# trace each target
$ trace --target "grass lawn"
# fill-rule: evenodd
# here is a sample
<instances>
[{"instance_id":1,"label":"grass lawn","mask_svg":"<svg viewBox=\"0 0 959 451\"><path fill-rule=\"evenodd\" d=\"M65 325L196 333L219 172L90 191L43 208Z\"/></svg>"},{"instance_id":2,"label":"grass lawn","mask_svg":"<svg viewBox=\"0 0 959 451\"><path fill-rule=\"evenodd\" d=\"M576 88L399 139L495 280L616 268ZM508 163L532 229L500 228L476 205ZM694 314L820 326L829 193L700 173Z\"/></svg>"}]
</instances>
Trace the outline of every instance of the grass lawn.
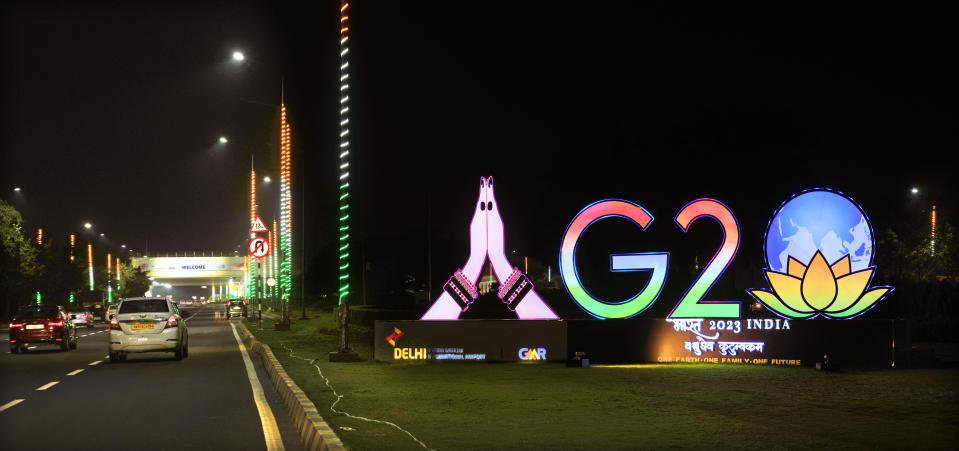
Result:
<instances>
[{"instance_id":1,"label":"grass lawn","mask_svg":"<svg viewBox=\"0 0 959 451\"><path fill-rule=\"evenodd\" d=\"M546 363L528 364L457 362L431 363L380 363L372 361L372 336L367 328L355 327L352 340L364 363L328 363L328 352L337 348L336 321L331 312L311 311L311 320L295 322L291 331L273 331L273 321L263 320L264 330L257 330L255 321L246 324L259 340L270 345L277 357L348 447L355 449L423 449L406 434L391 427L334 414L329 407L335 399L312 365L290 357L285 344L301 357L314 359L342 398L335 408L353 415L394 422L433 449L603 449L720 448L779 449L836 448L956 449L959 445L959 369L853 370L829 374L803 368L687 364L578 368Z\"/></svg>"}]
</instances>

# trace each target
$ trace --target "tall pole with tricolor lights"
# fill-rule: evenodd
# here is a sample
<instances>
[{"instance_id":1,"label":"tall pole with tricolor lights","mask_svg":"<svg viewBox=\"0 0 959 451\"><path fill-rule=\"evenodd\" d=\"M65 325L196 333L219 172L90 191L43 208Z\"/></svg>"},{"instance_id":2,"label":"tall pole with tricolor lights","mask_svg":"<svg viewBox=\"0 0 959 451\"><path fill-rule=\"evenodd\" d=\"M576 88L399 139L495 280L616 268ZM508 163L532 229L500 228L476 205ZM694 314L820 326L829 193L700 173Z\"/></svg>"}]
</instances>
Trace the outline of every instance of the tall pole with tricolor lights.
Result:
<instances>
[{"instance_id":1,"label":"tall pole with tricolor lights","mask_svg":"<svg viewBox=\"0 0 959 451\"><path fill-rule=\"evenodd\" d=\"M271 262L272 266L272 273L277 282L282 279L279 271L279 261L282 257L282 250L273 254ZM271 239L271 243L279 248L279 243L277 239L278 234L276 217L274 217L271 230L270 229ZM278 298L278 294L281 286L278 282L272 289L271 295L274 301Z\"/></svg>"},{"instance_id":2,"label":"tall pole with tricolor lights","mask_svg":"<svg viewBox=\"0 0 959 451\"><path fill-rule=\"evenodd\" d=\"M251 158L250 187L250 219L251 231L256 221L256 172L253 167L253 163ZM247 298L251 298L255 296L256 273L255 269L256 267L255 262L251 260L248 270ZM251 240L256 237L256 233L250 232L250 238Z\"/></svg>"},{"instance_id":3,"label":"tall pole with tricolor lights","mask_svg":"<svg viewBox=\"0 0 959 451\"><path fill-rule=\"evenodd\" d=\"M111 253L108 253L106 262L107 262L106 276L107 288L107 299L108 303L112 303L112 257Z\"/></svg>"},{"instance_id":4,"label":"tall pole with tricolor lights","mask_svg":"<svg viewBox=\"0 0 959 451\"><path fill-rule=\"evenodd\" d=\"M93 259L93 255L92 244L88 242L88 264L89 286L90 292L94 291L94 278Z\"/></svg>"},{"instance_id":5,"label":"tall pole with tricolor lights","mask_svg":"<svg viewBox=\"0 0 959 451\"><path fill-rule=\"evenodd\" d=\"M292 165L291 156L291 132L285 104L281 102L280 161L280 197L279 202L280 206L279 239L280 258L279 265L279 293L284 313L286 312L290 296L292 292L292 205L291 182ZM284 321L288 319L284 316Z\"/></svg>"},{"instance_id":6,"label":"tall pole with tricolor lights","mask_svg":"<svg viewBox=\"0 0 959 451\"><path fill-rule=\"evenodd\" d=\"M349 1L341 0L339 32L340 66L339 131L339 184L338 215L339 236L338 243L338 294L340 337L339 353L351 353L348 338L348 307L350 291L350 153L350 85L349 56Z\"/></svg>"}]
</instances>

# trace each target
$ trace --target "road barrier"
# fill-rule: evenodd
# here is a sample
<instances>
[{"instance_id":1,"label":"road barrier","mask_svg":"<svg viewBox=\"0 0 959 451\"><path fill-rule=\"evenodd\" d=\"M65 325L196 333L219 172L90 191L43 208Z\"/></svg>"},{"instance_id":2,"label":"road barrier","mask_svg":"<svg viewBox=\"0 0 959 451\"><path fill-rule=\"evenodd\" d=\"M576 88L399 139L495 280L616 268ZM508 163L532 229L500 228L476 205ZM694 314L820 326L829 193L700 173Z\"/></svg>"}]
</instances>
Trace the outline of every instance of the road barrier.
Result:
<instances>
[{"instance_id":1,"label":"road barrier","mask_svg":"<svg viewBox=\"0 0 959 451\"><path fill-rule=\"evenodd\" d=\"M334 431L318 412L314 404L288 375L276 358L269 346L258 341L249 331L243 323L239 321L238 326L245 345L260 357L275 389L287 408L301 441L307 450L342 450L346 449Z\"/></svg>"}]
</instances>

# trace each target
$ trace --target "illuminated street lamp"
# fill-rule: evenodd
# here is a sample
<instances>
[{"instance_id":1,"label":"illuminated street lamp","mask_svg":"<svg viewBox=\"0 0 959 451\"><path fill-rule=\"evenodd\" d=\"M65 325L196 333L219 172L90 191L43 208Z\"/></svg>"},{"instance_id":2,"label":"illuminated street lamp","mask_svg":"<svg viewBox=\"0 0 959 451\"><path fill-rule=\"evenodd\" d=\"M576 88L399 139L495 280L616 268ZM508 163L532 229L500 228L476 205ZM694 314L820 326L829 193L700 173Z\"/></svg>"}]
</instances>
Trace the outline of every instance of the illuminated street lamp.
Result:
<instances>
[{"instance_id":1,"label":"illuminated street lamp","mask_svg":"<svg viewBox=\"0 0 959 451\"><path fill-rule=\"evenodd\" d=\"M266 184L267 183L271 182L271 178L269 176L265 176L263 180Z\"/></svg>"},{"instance_id":2,"label":"illuminated street lamp","mask_svg":"<svg viewBox=\"0 0 959 451\"><path fill-rule=\"evenodd\" d=\"M87 222L85 223L84 224L84 228L88 230L92 228L92 224L88 222Z\"/></svg>"},{"instance_id":3,"label":"illuminated street lamp","mask_svg":"<svg viewBox=\"0 0 959 451\"><path fill-rule=\"evenodd\" d=\"M228 143L228 139L224 136L220 136L219 138L219 142L220 144L224 144Z\"/></svg>"},{"instance_id":4,"label":"illuminated street lamp","mask_svg":"<svg viewBox=\"0 0 959 451\"><path fill-rule=\"evenodd\" d=\"M18 192L18 194L21 190L21 188L19 187L14 187L14 192Z\"/></svg>"},{"instance_id":5,"label":"illuminated street lamp","mask_svg":"<svg viewBox=\"0 0 959 451\"><path fill-rule=\"evenodd\" d=\"M913 187L911 190L911 192L913 195L917 195L919 192L918 188L917 187Z\"/></svg>"},{"instance_id":6,"label":"illuminated street lamp","mask_svg":"<svg viewBox=\"0 0 959 451\"><path fill-rule=\"evenodd\" d=\"M241 62L245 60L245 56L243 52L239 51L234 51L232 55L233 60L237 62Z\"/></svg>"}]
</instances>

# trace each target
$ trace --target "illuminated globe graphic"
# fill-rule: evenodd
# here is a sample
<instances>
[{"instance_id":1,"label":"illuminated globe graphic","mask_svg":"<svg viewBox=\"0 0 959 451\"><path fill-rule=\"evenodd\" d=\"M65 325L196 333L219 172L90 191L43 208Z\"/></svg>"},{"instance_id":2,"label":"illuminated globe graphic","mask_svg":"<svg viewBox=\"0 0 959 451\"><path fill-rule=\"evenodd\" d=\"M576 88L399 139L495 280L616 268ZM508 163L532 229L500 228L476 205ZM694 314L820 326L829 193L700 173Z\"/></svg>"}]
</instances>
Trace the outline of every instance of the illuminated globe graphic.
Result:
<instances>
[{"instance_id":1,"label":"illuminated globe graphic","mask_svg":"<svg viewBox=\"0 0 959 451\"><path fill-rule=\"evenodd\" d=\"M784 203L775 214L766 231L765 253L768 266L765 275L771 290L760 289L746 290L775 314L788 318L813 318L820 316L832 319L846 319L858 316L875 306L893 287L887 286L868 288L874 274L873 257L874 244L871 225L861 208L849 198L832 191L817 189L803 192Z\"/></svg>"},{"instance_id":2,"label":"illuminated globe graphic","mask_svg":"<svg viewBox=\"0 0 959 451\"><path fill-rule=\"evenodd\" d=\"M803 193L786 202L776 214L770 223L766 235L766 258L769 269L783 273L787 272L787 263L790 256L807 266L817 251L822 253L827 262L831 264L849 254L852 272L859 271L871 266L873 254L873 240L871 226L862 210L850 200L834 192L822 190L816 190Z\"/></svg>"}]
</instances>

